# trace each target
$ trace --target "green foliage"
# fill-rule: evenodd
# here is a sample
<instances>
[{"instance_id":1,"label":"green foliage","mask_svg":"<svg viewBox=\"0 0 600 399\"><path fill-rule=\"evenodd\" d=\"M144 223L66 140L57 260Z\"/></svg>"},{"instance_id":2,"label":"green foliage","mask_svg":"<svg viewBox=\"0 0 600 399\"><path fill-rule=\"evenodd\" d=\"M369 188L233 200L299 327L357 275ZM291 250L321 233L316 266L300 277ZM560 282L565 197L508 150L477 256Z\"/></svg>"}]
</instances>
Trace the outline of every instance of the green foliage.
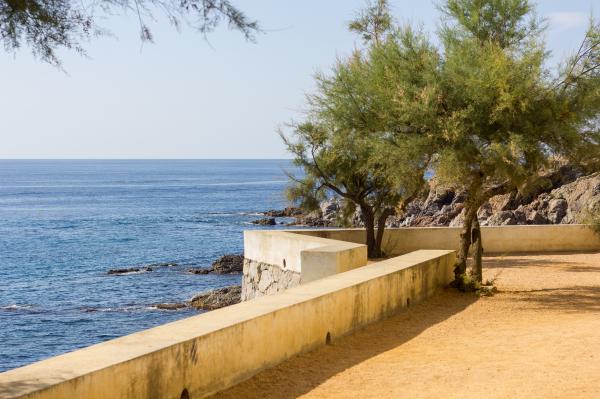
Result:
<instances>
[{"instance_id":1,"label":"green foliage","mask_svg":"<svg viewBox=\"0 0 600 399\"><path fill-rule=\"evenodd\" d=\"M375 0L375 2L369 1L365 10L361 11L354 20L349 23L349 30L358 33L362 38L365 43L373 42L379 43L385 34L391 30L393 25L387 0Z\"/></svg>"},{"instance_id":2,"label":"green foliage","mask_svg":"<svg viewBox=\"0 0 600 399\"><path fill-rule=\"evenodd\" d=\"M577 54L569 60L559 72L553 73L545 68L548 54L543 45L543 28L533 13L533 8L528 0L447 0L441 8L447 18L440 33L444 56L439 73L443 110L439 115L438 146L435 169L439 179L465 192L465 224L455 271L458 282L466 272L466 259L470 245L471 229L477 217L477 209L492 196L518 190L525 194L531 186L543 184L540 180L542 172L547 169L554 158L563 157L585 163L590 167L596 164L600 150L598 138L598 119L600 115L599 40L600 27L592 20L587 34Z\"/></svg>"},{"instance_id":3,"label":"green foliage","mask_svg":"<svg viewBox=\"0 0 600 399\"><path fill-rule=\"evenodd\" d=\"M57 66L61 64L55 50L63 48L85 54L82 44L93 36L108 33L94 22L102 15L109 16L119 12L134 12L139 22L140 36L143 41L152 41L152 33L144 21L148 18L153 19L153 14L159 12L165 15L171 23L177 27L183 22L188 24L203 34L210 32L220 23L224 21L231 27L242 32L247 39L253 39L253 35L259 31L258 22L250 20L228 0L102 0L90 3L72 0L0 0L0 40L7 51L14 51L24 45L30 46L34 55L45 61Z\"/></svg>"},{"instance_id":4,"label":"green foliage","mask_svg":"<svg viewBox=\"0 0 600 399\"><path fill-rule=\"evenodd\" d=\"M452 286L462 292L477 292L481 289L481 284L475 279L471 276L467 274L462 274L459 278L452 282L451 286Z\"/></svg>"},{"instance_id":5,"label":"green foliage","mask_svg":"<svg viewBox=\"0 0 600 399\"><path fill-rule=\"evenodd\" d=\"M448 0L439 7L447 19L448 24L444 26L442 35L445 40L451 39L459 41L469 38L473 38L480 42L493 42L503 48L507 48L518 44L530 36L535 36L541 32L541 23L533 14L533 5L527 0Z\"/></svg>"},{"instance_id":6,"label":"green foliage","mask_svg":"<svg viewBox=\"0 0 600 399\"><path fill-rule=\"evenodd\" d=\"M592 205L586 210L582 211L582 213L579 222L585 224L589 225L591 229L595 232L600 235L600 202Z\"/></svg>"},{"instance_id":7,"label":"green foliage","mask_svg":"<svg viewBox=\"0 0 600 399\"><path fill-rule=\"evenodd\" d=\"M285 140L307 177L290 190L291 196L312 207L332 192L362 209L372 208L375 215L407 202L423 184L423 171L433 167L439 180L465 192L465 229L470 229L479 207L492 196L517 190L526 193L528 189L545 184L541 176L558 157L575 161L588 170L599 170L600 159L600 25L593 20L579 50L556 71L546 69L548 54L543 43L544 25L534 14L529 0L446 0L440 7L445 17L440 32L440 49L433 46L424 33L409 26L397 27L390 16L387 1L381 0L369 5L350 25L350 29L360 34L367 47L338 62L331 74L317 76L317 93L309 97L310 112L307 121L293 126L296 141ZM471 234L465 230L456 275L464 272Z\"/></svg>"},{"instance_id":8,"label":"green foliage","mask_svg":"<svg viewBox=\"0 0 600 399\"><path fill-rule=\"evenodd\" d=\"M417 195L424 185L424 175L433 153L431 132L421 130L421 120L435 121L436 94L433 84L439 57L421 33L408 29L398 29L390 23L386 25L386 35L373 39L363 51L355 51L350 57L338 61L330 74L316 75L317 93L308 96L309 112L305 121L291 125L292 134L282 136L297 165L304 169L305 174L302 179L294 179L287 196L305 208L315 208L324 197L336 196L343 199L343 213L345 217L352 216L356 207L361 210L366 229L370 255L377 256L385 221L392 214L403 211L405 205ZM372 15L377 9L370 9L367 14ZM374 230L375 226L379 227L376 238ZM378 6L385 6L385 2L380 2Z\"/></svg>"},{"instance_id":9,"label":"green foliage","mask_svg":"<svg viewBox=\"0 0 600 399\"><path fill-rule=\"evenodd\" d=\"M552 156L588 153L588 160L598 156L598 130L597 121L600 98L598 72L598 40L599 26L592 23L580 52L568 62L558 81L550 78L551 73L544 68L548 55L543 45L542 30L532 11L532 5L526 0L448 0L442 8L448 19L442 33L444 59L440 76L444 101L440 148L437 169L439 176L469 192L474 206L478 206L490 196L518 188L522 189L532 182L532 177L547 165Z\"/></svg>"}]
</instances>

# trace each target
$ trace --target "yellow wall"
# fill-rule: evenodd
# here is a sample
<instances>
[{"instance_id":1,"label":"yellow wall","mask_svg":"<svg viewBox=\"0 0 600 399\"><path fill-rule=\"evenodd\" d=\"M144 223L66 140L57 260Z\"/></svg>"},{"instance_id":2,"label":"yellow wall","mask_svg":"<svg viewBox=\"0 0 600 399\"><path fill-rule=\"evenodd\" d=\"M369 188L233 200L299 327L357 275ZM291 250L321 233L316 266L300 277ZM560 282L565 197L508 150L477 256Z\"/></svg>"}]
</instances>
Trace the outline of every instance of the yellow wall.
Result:
<instances>
[{"instance_id":1,"label":"yellow wall","mask_svg":"<svg viewBox=\"0 0 600 399\"><path fill-rule=\"evenodd\" d=\"M233 385L296 354L324 345L328 334L335 339L365 325L385 318L412 304L417 303L433 294L438 287L446 285L451 279L455 252L442 250L425 250L412 253L301 285L278 294L266 296L127 336L0 374L0 398L70 398L109 399L132 398L179 399L184 389L188 391L191 398L200 398Z\"/></svg>"},{"instance_id":2,"label":"yellow wall","mask_svg":"<svg viewBox=\"0 0 600 399\"><path fill-rule=\"evenodd\" d=\"M600 250L600 236L594 232L587 225L519 225L515 226L482 226L482 240L485 252L491 254L529 252L569 251ZM383 248L388 255L394 255L406 253L420 249L447 249L458 250L460 228L437 227L427 228L401 228L385 229ZM313 230L295 230L293 233L356 243L362 243L366 241L364 229L315 229Z\"/></svg>"},{"instance_id":3,"label":"yellow wall","mask_svg":"<svg viewBox=\"0 0 600 399\"><path fill-rule=\"evenodd\" d=\"M0 398L73 398L106 399L132 398L179 399L184 389L188 390L191 398L198 398L233 385L292 356L324 344L328 333L334 339L369 323L382 319L407 307L407 299L412 304L424 299L451 280L459 229L445 228L388 229L385 239L385 250L390 254L407 254L363 267L366 257L363 230L299 230L292 232L265 232L245 234L246 256L262 258L268 263L285 261L289 268L311 270L315 273L306 280L317 278L319 273L337 273L288 290L123 337L0 374ZM600 250L600 238L584 225L559 225L554 226L525 226L485 227L483 231L484 247L489 252Z\"/></svg>"},{"instance_id":4,"label":"yellow wall","mask_svg":"<svg viewBox=\"0 0 600 399\"><path fill-rule=\"evenodd\" d=\"M322 238L308 234L295 234L294 230L287 232L283 231L256 230L244 232L244 257L254 261L278 266L283 270L290 270L301 274L301 283L313 281L324 277L343 272L366 265L367 261L367 249L365 245L339 240L332 237Z\"/></svg>"}]
</instances>

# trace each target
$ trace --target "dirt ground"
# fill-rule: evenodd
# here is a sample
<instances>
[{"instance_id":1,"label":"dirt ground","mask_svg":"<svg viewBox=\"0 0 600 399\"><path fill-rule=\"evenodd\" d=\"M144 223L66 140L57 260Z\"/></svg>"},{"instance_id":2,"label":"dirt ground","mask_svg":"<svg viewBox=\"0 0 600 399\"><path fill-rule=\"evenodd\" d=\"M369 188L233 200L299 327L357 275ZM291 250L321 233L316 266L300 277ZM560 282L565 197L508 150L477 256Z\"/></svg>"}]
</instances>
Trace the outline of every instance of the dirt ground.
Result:
<instances>
[{"instance_id":1,"label":"dirt ground","mask_svg":"<svg viewBox=\"0 0 600 399\"><path fill-rule=\"evenodd\" d=\"M600 253L588 254L555 254L487 257L484 266L485 279L495 278L499 293L492 297L478 298L474 295L447 290L399 315L333 341L332 345L301 355L215 396L214 398L447 398L600 398Z\"/></svg>"}]
</instances>

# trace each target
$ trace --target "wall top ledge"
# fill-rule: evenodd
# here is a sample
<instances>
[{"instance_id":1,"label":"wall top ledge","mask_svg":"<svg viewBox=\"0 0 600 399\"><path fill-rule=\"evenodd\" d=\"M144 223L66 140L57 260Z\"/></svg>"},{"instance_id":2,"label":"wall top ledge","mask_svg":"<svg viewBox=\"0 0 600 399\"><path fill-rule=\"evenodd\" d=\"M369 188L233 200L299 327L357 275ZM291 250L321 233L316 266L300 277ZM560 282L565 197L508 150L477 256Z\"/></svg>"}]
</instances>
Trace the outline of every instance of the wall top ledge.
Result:
<instances>
[{"instance_id":1,"label":"wall top ledge","mask_svg":"<svg viewBox=\"0 0 600 399\"><path fill-rule=\"evenodd\" d=\"M295 287L283 292L259 298L163 325L58 356L0 374L0 398L17 398L108 368L190 340L228 328L236 324L245 322L296 305L378 278L384 275L419 265L429 261L444 257L453 252L445 250L422 250L321 279L316 281Z\"/></svg>"}]
</instances>

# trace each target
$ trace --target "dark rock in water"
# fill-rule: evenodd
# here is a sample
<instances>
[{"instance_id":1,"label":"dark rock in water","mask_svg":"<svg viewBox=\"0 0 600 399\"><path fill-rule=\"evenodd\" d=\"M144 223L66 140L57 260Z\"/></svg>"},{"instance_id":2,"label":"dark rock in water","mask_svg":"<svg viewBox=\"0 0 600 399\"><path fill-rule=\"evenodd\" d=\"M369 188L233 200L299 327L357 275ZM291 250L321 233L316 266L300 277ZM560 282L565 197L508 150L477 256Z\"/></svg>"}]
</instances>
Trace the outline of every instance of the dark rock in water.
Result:
<instances>
[{"instance_id":1,"label":"dark rock in water","mask_svg":"<svg viewBox=\"0 0 600 399\"><path fill-rule=\"evenodd\" d=\"M213 310L239 303L241 300L241 286L237 285L238 286L231 286L217 289L204 293L202 293L194 297L190 302L190 306L191 306L197 309L208 310Z\"/></svg>"},{"instance_id":2,"label":"dark rock in water","mask_svg":"<svg viewBox=\"0 0 600 399\"><path fill-rule=\"evenodd\" d=\"M143 272L143 271L147 272L151 272L155 269L149 266L141 268L136 267L132 268L128 268L112 269L108 270L107 274L110 275L121 275L125 274Z\"/></svg>"},{"instance_id":3,"label":"dark rock in water","mask_svg":"<svg viewBox=\"0 0 600 399\"><path fill-rule=\"evenodd\" d=\"M243 271L244 255L234 255L230 254L222 256L215 261L212 265L212 271L218 274L240 273Z\"/></svg>"},{"instance_id":4,"label":"dark rock in water","mask_svg":"<svg viewBox=\"0 0 600 399\"><path fill-rule=\"evenodd\" d=\"M158 263L154 263L147 266L152 268L164 267L172 267L177 266L179 265L175 262L162 262Z\"/></svg>"},{"instance_id":5,"label":"dark rock in water","mask_svg":"<svg viewBox=\"0 0 600 399\"><path fill-rule=\"evenodd\" d=\"M265 218L261 219L255 220L250 223L254 224L268 226L272 225L276 225L276 221L275 218Z\"/></svg>"},{"instance_id":6,"label":"dark rock in water","mask_svg":"<svg viewBox=\"0 0 600 399\"><path fill-rule=\"evenodd\" d=\"M191 268L186 270L188 271L186 272L193 274L198 274L202 275L210 273L210 272L214 270L211 268Z\"/></svg>"},{"instance_id":7,"label":"dark rock in water","mask_svg":"<svg viewBox=\"0 0 600 399\"><path fill-rule=\"evenodd\" d=\"M187 269L187 273L201 275L212 273L221 274L241 273L243 271L243 267L244 259L243 255L230 254L224 255L219 258L208 268L191 268Z\"/></svg>"},{"instance_id":8,"label":"dark rock in water","mask_svg":"<svg viewBox=\"0 0 600 399\"><path fill-rule=\"evenodd\" d=\"M263 213L265 216L274 217L292 217L301 215L303 213L301 209L294 207L286 207L285 209L281 210L269 210Z\"/></svg>"},{"instance_id":9,"label":"dark rock in water","mask_svg":"<svg viewBox=\"0 0 600 399\"><path fill-rule=\"evenodd\" d=\"M157 309L166 310L177 310L188 307L187 306L187 305L183 303L160 303L162 304L157 304L156 307Z\"/></svg>"},{"instance_id":10,"label":"dark rock in water","mask_svg":"<svg viewBox=\"0 0 600 399\"><path fill-rule=\"evenodd\" d=\"M112 269L108 270L107 274L112 275L117 275L130 273L139 272L142 270L139 268L123 268L121 269Z\"/></svg>"}]
</instances>

